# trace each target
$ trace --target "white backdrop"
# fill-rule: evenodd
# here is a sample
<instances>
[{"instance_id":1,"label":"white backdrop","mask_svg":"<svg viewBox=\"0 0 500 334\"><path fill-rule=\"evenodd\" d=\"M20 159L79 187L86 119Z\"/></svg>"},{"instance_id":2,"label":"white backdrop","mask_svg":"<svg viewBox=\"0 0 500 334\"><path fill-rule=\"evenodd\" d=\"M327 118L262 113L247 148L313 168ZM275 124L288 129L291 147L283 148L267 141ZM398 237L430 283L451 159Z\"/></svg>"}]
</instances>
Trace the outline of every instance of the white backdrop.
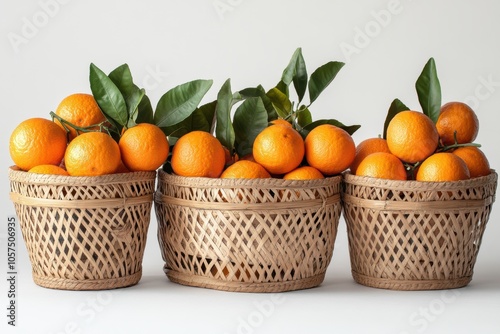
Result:
<instances>
[{"instance_id":1,"label":"white backdrop","mask_svg":"<svg viewBox=\"0 0 500 334\"><path fill-rule=\"evenodd\" d=\"M347 124L362 124L361 129L353 135L356 142L381 133L386 113L391 101L397 97L413 109L419 109L414 82L430 56L436 60L444 102L455 100L468 102L477 112L480 122L478 140L494 168L500 165L498 150L498 108L500 104L500 46L498 42L500 3L494 0L469 1L393 0L328 1L324 0L299 1L227 0L162 1L156 0L129 1L25 0L21 1L2 1L0 5L0 34L1 56L0 69L2 168L0 203L5 224L1 224L0 265L6 276L6 220L15 211L8 197L8 139L13 128L25 118L47 116L65 96L77 92L90 92L88 76L91 61L107 72L123 63L128 63L137 83L145 87L154 105L163 93L175 85L199 78L214 79L214 85L205 98L207 102L213 100L223 82L231 77L233 89L261 84L268 89L277 83L294 50L302 46L309 72L330 60L345 61L346 65L333 82L311 108L314 118L336 118ZM18 248L18 316L16 329L7 325L7 281L0 283L1 328L13 333L128 333L156 330L175 333L367 332L378 333L423 333L464 332L497 333L500 329L500 269L498 257L499 211L495 204L479 255L472 283L464 289L429 292L396 292L367 288L356 284L351 280L344 223L341 219L334 257L323 285L311 290L272 295L227 293L179 286L169 282L164 275L156 237L156 221L153 216L144 262L144 275L139 285L131 288L102 292L68 292L43 289L33 284L24 243L20 240Z\"/></svg>"}]
</instances>

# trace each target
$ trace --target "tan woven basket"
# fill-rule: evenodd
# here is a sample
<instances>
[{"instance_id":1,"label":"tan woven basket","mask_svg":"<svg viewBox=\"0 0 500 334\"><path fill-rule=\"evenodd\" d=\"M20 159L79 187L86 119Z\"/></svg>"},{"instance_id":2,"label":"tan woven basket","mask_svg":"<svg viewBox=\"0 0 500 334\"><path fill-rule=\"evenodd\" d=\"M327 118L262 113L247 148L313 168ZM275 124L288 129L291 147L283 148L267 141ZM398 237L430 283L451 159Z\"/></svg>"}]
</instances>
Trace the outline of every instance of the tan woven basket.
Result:
<instances>
[{"instance_id":1,"label":"tan woven basket","mask_svg":"<svg viewBox=\"0 0 500 334\"><path fill-rule=\"evenodd\" d=\"M465 286L471 281L474 267L484 231L494 202L497 183L497 174L493 171L489 176L464 181L446 182L394 181L355 176L348 173L344 174L343 211L347 227L352 274L355 281L366 286L396 290L424 290L456 288Z\"/></svg>"},{"instance_id":2,"label":"tan woven basket","mask_svg":"<svg viewBox=\"0 0 500 334\"><path fill-rule=\"evenodd\" d=\"M30 258L34 282L42 287L70 290L94 290L118 288L136 284L140 280L142 272L142 260L149 225L157 172L142 172L108 175L96 177L75 177L35 174L9 168L11 198L14 203L23 236Z\"/></svg>"},{"instance_id":3,"label":"tan woven basket","mask_svg":"<svg viewBox=\"0 0 500 334\"><path fill-rule=\"evenodd\" d=\"M160 171L155 203L158 225L158 235L163 258L166 262L164 270L170 280L185 285L230 291L253 292L278 292L311 288L321 284L332 256L341 209L340 194L341 176L321 180L301 181L289 181L278 179L256 179L252 180L191 178L177 176Z\"/></svg>"}]
</instances>

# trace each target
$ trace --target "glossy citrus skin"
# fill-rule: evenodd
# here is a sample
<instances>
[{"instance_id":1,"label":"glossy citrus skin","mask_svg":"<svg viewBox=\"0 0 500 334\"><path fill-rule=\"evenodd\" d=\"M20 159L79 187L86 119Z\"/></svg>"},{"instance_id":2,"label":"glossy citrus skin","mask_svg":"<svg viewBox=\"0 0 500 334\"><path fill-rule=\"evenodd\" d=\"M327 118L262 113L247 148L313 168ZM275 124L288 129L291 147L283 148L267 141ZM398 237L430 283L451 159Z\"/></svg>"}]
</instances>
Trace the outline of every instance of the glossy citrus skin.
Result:
<instances>
[{"instance_id":1,"label":"glossy citrus skin","mask_svg":"<svg viewBox=\"0 0 500 334\"><path fill-rule=\"evenodd\" d=\"M28 172L33 173L42 174L61 175L68 176L69 174L66 170L58 166L52 165L39 165L30 169Z\"/></svg>"},{"instance_id":2,"label":"glossy citrus skin","mask_svg":"<svg viewBox=\"0 0 500 334\"><path fill-rule=\"evenodd\" d=\"M224 171L220 177L223 178L253 179L258 178L270 178L271 176L267 170L262 166L258 163L247 160L240 160L227 167Z\"/></svg>"},{"instance_id":3,"label":"glossy citrus skin","mask_svg":"<svg viewBox=\"0 0 500 334\"><path fill-rule=\"evenodd\" d=\"M287 173L298 167L303 160L305 149L303 140L299 133L290 126L282 125L271 125L260 132L254 140L253 149L253 156L256 162L263 166L272 174L278 175Z\"/></svg>"},{"instance_id":4,"label":"glossy citrus skin","mask_svg":"<svg viewBox=\"0 0 500 334\"><path fill-rule=\"evenodd\" d=\"M31 118L22 122L15 128L10 137L9 148L10 155L14 163L23 170L28 170L36 166L46 164L59 165L63 159L67 144L67 139L66 132L52 121L41 118Z\"/></svg>"},{"instance_id":5,"label":"glossy citrus skin","mask_svg":"<svg viewBox=\"0 0 500 334\"><path fill-rule=\"evenodd\" d=\"M193 131L179 138L174 146L172 152L171 166L175 174L182 176L193 177L208 177L215 178L220 176L224 168L225 162L225 152L222 145L214 136L207 132L201 131Z\"/></svg>"},{"instance_id":6,"label":"glossy citrus skin","mask_svg":"<svg viewBox=\"0 0 500 334\"><path fill-rule=\"evenodd\" d=\"M469 170L471 179L472 178L489 175L491 173L490 166L489 162L486 156L479 148L472 146L467 146L455 149L452 153L462 158L466 164Z\"/></svg>"},{"instance_id":7,"label":"glossy citrus skin","mask_svg":"<svg viewBox=\"0 0 500 334\"><path fill-rule=\"evenodd\" d=\"M324 175L334 175L342 172L349 167L354 160L356 152L355 144L351 136L344 130L338 127L328 124L323 124L313 129L307 136L305 140L306 152L306 159L309 165L316 168Z\"/></svg>"},{"instance_id":8,"label":"glossy citrus skin","mask_svg":"<svg viewBox=\"0 0 500 334\"><path fill-rule=\"evenodd\" d=\"M101 123L106 121L106 119L93 96L89 94L81 93L77 93L68 96L60 102L55 112L59 116L65 120L79 127L87 127ZM70 140L74 139L77 135L75 128L68 127ZM62 127L62 125L56 118L55 122ZM96 127L96 131L100 128Z\"/></svg>"},{"instance_id":9,"label":"glossy citrus skin","mask_svg":"<svg viewBox=\"0 0 500 334\"><path fill-rule=\"evenodd\" d=\"M158 126L146 123L142 123L126 130L119 140L119 144L122 160L125 166L131 171L153 171L159 168L167 159L169 152L169 144L165 134Z\"/></svg>"},{"instance_id":10,"label":"glossy citrus skin","mask_svg":"<svg viewBox=\"0 0 500 334\"><path fill-rule=\"evenodd\" d=\"M449 102L442 106L439 117L436 123L437 129L443 145L451 145L455 143L454 132L456 131L457 144L470 143L476 139L479 129L479 121L474 111L466 104L459 102Z\"/></svg>"},{"instance_id":11,"label":"glossy citrus skin","mask_svg":"<svg viewBox=\"0 0 500 334\"><path fill-rule=\"evenodd\" d=\"M439 137L437 129L435 125L430 118L421 112L411 111L403 111L394 116L388 125L386 138L390 152L403 161L412 164L424 160L436 151L439 141Z\"/></svg>"},{"instance_id":12,"label":"glossy citrus skin","mask_svg":"<svg viewBox=\"0 0 500 334\"><path fill-rule=\"evenodd\" d=\"M359 165L356 171L356 175L363 176L367 176L377 178L387 179L394 180L407 180L407 175L406 170L403 164L399 158L390 153L384 152L378 152L367 155Z\"/></svg>"},{"instance_id":13,"label":"glossy citrus skin","mask_svg":"<svg viewBox=\"0 0 500 334\"><path fill-rule=\"evenodd\" d=\"M119 167L121 158L118 144L108 134L99 132L88 132L80 135L71 141L67 148L64 160L66 169L71 176L96 176L114 173Z\"/></svg>"},{"instance_id":14,"label":"glossy citrus skin","mask_svg":"<svg viewBox=\"0 0 500 334\"><path fill-rule=\"evenodd\" d=\"M466 180L470 178L470 173L465 162L455 154L446 152L439 153L436 153L432 155L423 162L418 169L416 177L416 181L430 181L435 182Z\"/></svg>"},{"instance_id":15,"label":"glossy citrus skin","mask_svg":"<svg viewBox=\"0 0 500 334\"><path fill-rule=\"evenodd\" d=\"M324 176L320 171L313 167L309 166L302 166L288 173L283 176L283 179L288 180L303 180L322 179L325 177Z\"/></svg>"},{"instance_id":16,"label":"glossy citrus skin","mask_svg":"<svg viewBox=\"0 0 500 334\"><path fill-rule=\"evenodd\" d=\"M350 166L351 173L356 174L356 171L359 165L364 158L373 153L379 152L383 152L390 153L390 151L386 140L382 138L368 138L359 143L356 148L356 155L354 160Z\"/></svg>"}]
</instances>

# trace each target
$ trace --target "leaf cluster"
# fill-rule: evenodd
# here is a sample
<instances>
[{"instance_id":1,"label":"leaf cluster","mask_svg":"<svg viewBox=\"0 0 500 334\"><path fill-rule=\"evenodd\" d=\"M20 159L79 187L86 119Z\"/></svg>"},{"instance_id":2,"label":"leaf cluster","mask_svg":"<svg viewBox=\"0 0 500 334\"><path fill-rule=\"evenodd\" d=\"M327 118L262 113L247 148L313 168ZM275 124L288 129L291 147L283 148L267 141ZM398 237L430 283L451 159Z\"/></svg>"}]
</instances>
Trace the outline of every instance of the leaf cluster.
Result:
<instances>
[{"instance_id":1,"label":"leaf cluster","mask_svg":"<svg viewBox=\"0 0 500 334\"><path fill-rule=\"evenodd\" d=\"M118 139L123 130L144 122L155 124L161 128L168 137L170 145L174 145L177 139L189 132L198 130L211 133L233 154L237 154L241 157L250 153L256 136L274 120L281 118L289 122L304 138L315 127L322 124L331 124L343 128L352 135L360 125L347 126L335 119L325 119L313 120L310 108L312 104L331 83L345 64L341 62L330 61L308 74L301 48L297 48L275 87L267 90L261 85L233 91L230 78L226 80L219 90L215 100L202 105L201 102L213 84L212 80L194 80L174 87L161 96L154 110L145 90L134 83L129 66L125 63L107 74L93 64L90 65L90 84L92 93L103 113L111 125L113 136ZM292 84L298 100L292 102L289 93ZM309 103L303 102L307 92Z\"/></svg>"}]
</instances>

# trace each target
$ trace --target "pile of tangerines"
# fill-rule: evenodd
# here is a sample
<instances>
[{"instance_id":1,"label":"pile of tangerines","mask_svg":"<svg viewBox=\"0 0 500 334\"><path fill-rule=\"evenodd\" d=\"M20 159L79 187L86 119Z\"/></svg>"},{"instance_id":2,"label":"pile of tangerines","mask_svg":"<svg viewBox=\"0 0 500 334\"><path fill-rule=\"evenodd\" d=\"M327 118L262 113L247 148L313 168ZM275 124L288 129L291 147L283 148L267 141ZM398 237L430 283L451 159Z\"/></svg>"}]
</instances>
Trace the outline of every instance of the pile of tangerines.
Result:
<instances>
[{"instance_id":1,"label":"pile of tangerines","mask_svg":"<svg viewBox=\"0 0 500 334\"><path fill-rule=\"evenodd\" d=\"M277 119L257 135L254 141L252 153L242 157L230 157L227 151L213 135L202 131L193 131L181 137L173 147L171 165L174 173L181 176L198 177L243 178L268 178L275 177L296 180L318 179L338 174L348 168L355 155L355 145L353 139L345 130L330 124L325 124L317 126L308 134L304 140L298 131L294 129L291 123L283 119Z\"/></svg>"},{"instance_id":2,"label":"pile of tangerines","mask_svg":"<svg viewBox=\"0 0 500 334\"><path fill-rule=\"evenodd\" d=\"M174 174L191 177L252 178L317 179L339 174L349 168L353 174L394 180L443 181L453 181L489 175L490 168L487 158L477 145L473 143L478 133L479 123L475 112L464 103L452 102L444 105L436 123L423 113L415 111L404 111L397 114L388 125L386 138L368 138L356 146L351 136L345 130L330 124L316 126L304 139L288 120L282 119L275 120L255 137L252 153L243 157L231 156L214 135L203 131L192 131L181 137L173 147L170 163ZM153 124L143 123L124 130L117 142L107 131L107 121L92 95L79 93L68 96L62 100L55 113L58 117L53 120L34 118L24 121L15 128L10 139L10 153L14 162L20 169L35 173L80 176L92 176L133 171L150 171L158 169L167 161L170 149L167 137L159 127Z\"/></svg>"},{"instance_id":3,"label":"pile of tangerines","mask_svg":"<svg viewBox=\"0 0 500 334\"><path fill-rule=\"evenodd\" d=\"M166 137L162 130L154 124L142 123L124 130L118 141L113 138L109 132L109 123L91 94L77 93L64 98L57 107L54 120L42 118L31 118L20 123L11 134L9 148L11 157L16 166L22 170L35 173L77 176L96 176L114 173L134 171L150 171L155 170L163 164L169 153L169 145Z\"/></svg>"},{"instance_id":4,"label":"pile of tangerines","mask_svg":"<svg viewBox=\"0 0 500 334\"><path fill-rule=\"evenodd\" d=\"M350 167L351 172L357 175L396 180L440 181L455 181L484 176L490 174L490 165L484 153L480 150L479 145L473 143L477 136L479 128L479 123L476 113L467 105L460 102L449 102L442 106L438 118L435 124L426 114L415 111L402 111L394 116L387 127L386 139L380 138L370 138L358 143L356 150L356 156Z\"/></svg>"}]
</instances>

